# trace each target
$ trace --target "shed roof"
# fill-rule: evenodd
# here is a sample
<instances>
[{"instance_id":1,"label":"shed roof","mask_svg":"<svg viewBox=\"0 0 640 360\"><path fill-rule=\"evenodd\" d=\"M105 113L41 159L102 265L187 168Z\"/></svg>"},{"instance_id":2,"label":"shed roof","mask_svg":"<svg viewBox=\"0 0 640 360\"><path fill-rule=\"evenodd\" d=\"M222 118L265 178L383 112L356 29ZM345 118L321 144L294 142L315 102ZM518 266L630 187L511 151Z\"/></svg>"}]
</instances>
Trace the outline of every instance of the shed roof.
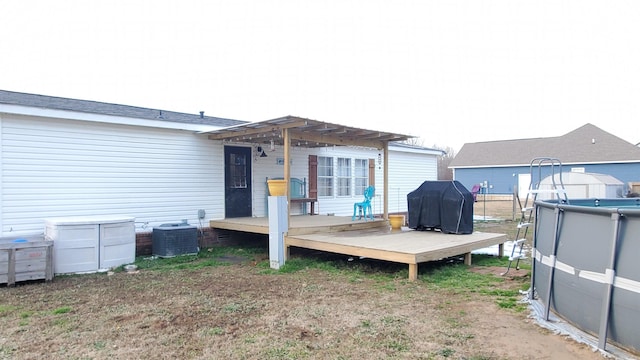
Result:
<instances>
[{"instance_id":1,"label":"shed roof","mask_svg":"<svg viewBox=\"0 0 640 360\"><path fill-rule=\"evenodd\" d=\"M533 158L547 157L560 159L563 164L570 164L640 162L640 148L591 124L588 123L564 135L556 137L522 139L471 143L465 143L448 167L453 168L492 167L509 166L529 166Z\"/></svg>"}]
</instances>

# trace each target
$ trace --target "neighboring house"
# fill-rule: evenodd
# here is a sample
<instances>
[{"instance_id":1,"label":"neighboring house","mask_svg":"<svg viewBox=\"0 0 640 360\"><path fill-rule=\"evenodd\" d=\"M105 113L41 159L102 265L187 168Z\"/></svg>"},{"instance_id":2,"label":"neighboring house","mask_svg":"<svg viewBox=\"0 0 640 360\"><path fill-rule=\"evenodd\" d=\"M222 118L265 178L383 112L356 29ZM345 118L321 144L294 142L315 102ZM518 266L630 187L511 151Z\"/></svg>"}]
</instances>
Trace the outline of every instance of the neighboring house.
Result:
<instances>
[{"instance_id":1,"label":"neighboring house","mask_svg":"<svg viewBox=\"0 0 640 360\"><path fill-rule=\"evenodd\" d=\"M137 234L150 233L154 226L185 220L202 228L208 228L208 220L237 216L266 217L267 178L283 177L283 146L269 146L254 140L214 140L211 134L218 130L253 124L243 121L192 114L98 102L21 93L0 90L0 227L3 237L43 232L44 218L66 216L125 215L135 217ZM362 189L370 182L376 186L375 212L381 214L384 162L388 161L389 212L406 212L406 195L424 181L437 179L437 158L442 151L390 142L388 146L388 160L381 150L357 146L293 147L290 153L291 176L320 184L316 213L351 216L354 202L362 201ZM240 186L248 190L249 211L247 215L233 214L234 206L224 188L229 178L224 155L234 151L246 155L248 176ZM310 159L321 161L324 168L314 179L310 179ZM292 205L292 214L303 213L302 204ZM383 134L393 139L407 137L401 134ZM199 218L200 209L205 211L204 219Z\"/></svg>"},{"instance_id":2,"label":"neighboring house","mask_svg":"<svg viewBox=\"0 0 640 360\"><path fill-rule=\"evenodd\" d=\"M465 144L448 166L453 170L454 178L470 189L476 184L486 184L485 192L489 194L513 194L517 191L522 196L530 184L531 162L536 158L546 157L558 159L562 166L562 172L574 171L609 175L623 182L625 195L632 184L640 181L640 148L591 124L586 124L562 136L546 138L537 138L471 143ZM542 178L550 174L542 172Z\"/></svg>"}]
</instances>

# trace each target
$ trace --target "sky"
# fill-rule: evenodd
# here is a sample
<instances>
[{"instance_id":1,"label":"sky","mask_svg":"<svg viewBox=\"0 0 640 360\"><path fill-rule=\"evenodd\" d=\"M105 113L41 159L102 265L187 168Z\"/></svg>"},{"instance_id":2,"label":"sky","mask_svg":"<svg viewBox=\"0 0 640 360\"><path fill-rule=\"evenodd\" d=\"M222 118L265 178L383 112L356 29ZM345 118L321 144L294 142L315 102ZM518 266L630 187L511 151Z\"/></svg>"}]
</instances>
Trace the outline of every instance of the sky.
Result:
<instances>
[{"instance_id":1,"label":"sky","mask_svg":"<svg viewBox=\"0 0 640 360\"><path fill-rule=\"evenodd\" d=\"M144 107L251 121L258 121L292 115L321 121L415 136L418 144L459 151L464 143L560 136L589 123L636 145L640 140L640 1L549 0L392 0L201 0L108 0L0 0L0 89Z\"/></svg>"}]
</instances>

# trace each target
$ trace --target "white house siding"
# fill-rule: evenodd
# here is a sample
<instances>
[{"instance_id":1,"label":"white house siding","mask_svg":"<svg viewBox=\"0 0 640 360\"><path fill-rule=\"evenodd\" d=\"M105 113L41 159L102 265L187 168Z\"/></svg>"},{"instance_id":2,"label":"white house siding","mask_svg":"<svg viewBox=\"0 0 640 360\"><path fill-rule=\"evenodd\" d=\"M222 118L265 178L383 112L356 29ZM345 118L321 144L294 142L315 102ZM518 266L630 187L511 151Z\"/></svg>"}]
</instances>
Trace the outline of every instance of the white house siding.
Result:
<instances>
[{"instance_id":1,"label":"white house siding","mask_svg":"<svg viewBox=\"0 0 640 360\"><path fill-rule=\"evenodd\" d=\"M425 181L434 181L438 179L437 168L437 155L426 155L423 153L400 149L396 150L390 147L389 158L389 213L405 212L408 210L407 205L407 194L419 187Z\"/></svg>"},{"instance_id":2,"label":"white house siding","mask_svg":"<svg viewBox=\"0 0 640 360\"><path fill-rule=\"evenodd\" d=\"M224 183L223 148L220 142L208 140L206 135L198 135L192 131L187 131L3 114L0 120L0 226L3 237L43 232L44 219L49 217L95 215L124 215L136 217L136 231L151 231L152 227L163 223L180 221L185 218L192 224L198 224L197 210L205 209L207 219L224 217Z\"/></svg>"},{"instance_id":3,"label":"white house siding","mask_svg":"<svg viewBox=\"0 0 640 360\"><path fill-rule=\"evenodd\" d=\"M267 157L260 157L256 149L258 145L254 145L252 149L254 154L253 159L253 184L252 188L253 192L253 212L254 216L261 217L267 216L267 199L268 195L267 184L267 178L282 178L284 175L284 166L283 162L284 156L283 148L277 145L273 151L270 150L269 145L262 146ZM308 174L308 155L314 153L312 149L297 147L293 146L290 152L291 161L290 174L292 178L306 179L309 183ZM302 204L292 205L291 214L298 214L302 213Z\"/></svg>"},{"instance_id":4,"label":"white house siding","mask_svg":"<svg viewBox=\"0 0 640 360\"><path fill-rule=\"evenodd\" d=\"M254 198L253 207L254 215L259 217L266 216L267 210L266 202L268 192L265 179L283 177L284 167L279 159L283 161L284 155L282 147L278 146L271 152L267 144L265 151L268 157L260 158L254 146L253 171L253 188ZM354 159L372 159L377 158L378 150L349 147L335 147L331 146L316 148L297 147L293 145L290 154L291 160L290 175L295 178L306 179L308 184L308 155L339 157L344 157ZM323 214L331 213L344 216L352 214L354 202L363 200L362 195L342 197L335 196L329 197L319 197L316 212ZM302 205L292 205L291 214L302 214ZM381 169L378 175L376 173L377 187L383 185L383 174ZM337 173L337 161L334 160L334 173Z\"/></svg>"},{"instance_id":5,"label":"white house siding","mask_svg":"<svg viewBox=\"0 0 640 360\"><path fill-rule=\"evenodd\" d=\"M389 212L402 212L407 210L406 195L417 188L424 180L437 180L437 152L414 150L390 146L389 157ZM376 195L372 201L373 213L383 213L384 165L384 156L382 150L350 147L337 147L329 146L315 149L311 149L309 153L313 153L319 156L329 156L334 158L343 157L354 159L375 159L375 179ZM353 212L353 204L363 200L362 195L355 195L343 197L334 195L330 197L319 197L319 209L321 214L333 213L338 216L351 216ZM307 164L307 153L301 152L300 160L296 160L296 156L293 156L292 175L295 169L302 172L291 176L298 177L305 177L308 171L308 165L302 170L298 170L297 163ZM334 174L337 173L337 161L334 160ZM378 154L380 154L382 162L378 162ZM296 150L291 153L296 154Z\"/></svg>"},{"instance_id":6,"label":"white house siding","mask_svg":"<svg viewBox=\"0 0 640 360\"><path fill-rule=\"evenodd\" d=\"M348 158L352 159L352 175L354 174L355 163L353 159L370 159L377 158L378 151L374 149L338 146L328 146L314 149L315 154L319 156L334 157L334 175L338 174L337 165L337 158ZM332 213L339 216L351 216L353 212L353 206L354 202L358 202L364 200L362 195L354 196L354 184L352 180L352 189L351 196L336 196L334 188L334 196L329 197L319 196L319 208L320 214L325 214ZM381 189L382 183L382 172L379 177L376 173L376 184L372 184L378 189Z\"/></svg>"},{"instance_id":7,"label":"white house siding","mask_svg":"<svg viewBox=\"0 0 640 360\"><path fill-rule=\"evenodd\" d=\"M284 158L284 152L282 146L276 146L275 151L270 151L269 146L263 146L267 157L260 157L256 149L257 145L253 145L253 212L254 216L262 217L267 215L267 200L268 192L266 182L267 178L284 177L284 166L282 162ZM340 146L331 146L315 148L294 147L290 148L291 164L290 172L291 177L309 180L309 155L328 156L335 158L342 157L353 159L377 159L379 150ZM363 200L362 195L341 197L336 196L326 197L319 197L316 206L322 214L332 213L341 216L350 216L353 212L353 203ZM384 183L383 178L383 170L376 167L376 188L381 189ZM291 206L291 214L302 214L302 203ZM380 200L374 200L374 208L377 204L382 212L382 206ZM337 174L337 161L334 160L334 174ZM382 192L378 192L379 196L375 199L381 199Z\"/></svg>"}]
</instances>

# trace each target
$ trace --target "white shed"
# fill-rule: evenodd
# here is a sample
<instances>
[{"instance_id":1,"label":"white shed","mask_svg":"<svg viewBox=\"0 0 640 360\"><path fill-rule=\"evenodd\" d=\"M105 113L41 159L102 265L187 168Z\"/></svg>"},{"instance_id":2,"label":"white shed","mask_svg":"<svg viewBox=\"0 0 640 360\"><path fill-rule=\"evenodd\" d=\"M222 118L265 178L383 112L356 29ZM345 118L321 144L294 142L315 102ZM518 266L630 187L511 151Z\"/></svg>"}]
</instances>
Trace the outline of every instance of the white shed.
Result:
<instances>
[{"instance_id":1,"label":"white shed","mask_svg":"<svg viewBox=\"0 0 640 360\"><path fill-rule=\"evenodd\" d=\"M624 197L624 186L623 182L610 175L594 173L572 172L562 172L562 182L567 193L568 199L589 198L619 198ZM553 189L553 184L552 177L548 176L540 182L539 190ZM546 193L541 193L537 199L549 199L554 196ZM555 174L554 179L556 187L560 187L560 174Z\"/></svg>"}]
</instances>

